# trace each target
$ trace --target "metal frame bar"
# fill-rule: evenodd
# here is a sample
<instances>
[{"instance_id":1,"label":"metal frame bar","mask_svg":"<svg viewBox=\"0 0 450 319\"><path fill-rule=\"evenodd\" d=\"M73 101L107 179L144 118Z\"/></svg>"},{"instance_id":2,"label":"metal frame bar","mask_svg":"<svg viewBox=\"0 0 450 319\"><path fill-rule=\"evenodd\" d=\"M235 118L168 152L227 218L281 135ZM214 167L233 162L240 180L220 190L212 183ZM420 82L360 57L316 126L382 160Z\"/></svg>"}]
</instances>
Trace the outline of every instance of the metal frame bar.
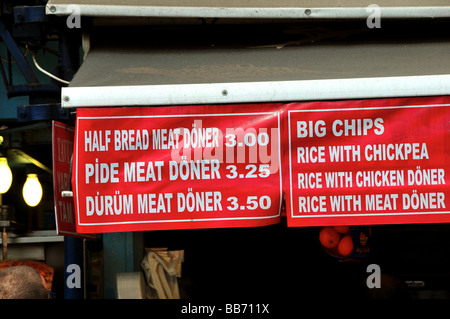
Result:
<instances>
[{"instance_id":1,"label":"metal frame bar","mask_svg":"<svg viewBox=\"0 0 450 319\"><path fill-rule=\"evenodd\" d=\"M63 108L82 107L143 106L154 105L181 105L227 103L289 102L290 101L322 100L372 98L407 97L434 95L450 95L450 74L443 75L432 75L364 78L317 80L254 82L159 85L119 86L71 87L62 88L61 104Z\"/></svg>"},{"instance_id":2,"label":"metal frame bar","mask_svg":"<svg viewBox=\"0 0 450 319\"><path fill-rule=\"evenodd\" d=\"M372 12L366 7L335 7L313 8L301 7L297 8L291 7L260 7L256 8L242 7L208 7L154 6L104 5L68 4L53 4L50 2L46 7L46 14L53 15L72 15L76 12L82 16L111 17L156 17L161 18L165 17L170 18L253 18L276 19L354 19L361 18L366 19ZM415 7L409 6L407 7L380 7L380 13L383 18L437 18L450 17L450 6L425 6Z\"/></svg>"},{"instance_id":3,"label":"metal frame bar","mask_svg":"<svg viewBox=\"0 0 450 319\"><path fill-rule=\"evenodd\" d=\"M38 83L38 79L33 72L29 64L15 42L10 33L7 29L3 22L0 19L0 36L14 59L19 69L23 75L27 83Z\"/></svg>"}]
</instances>

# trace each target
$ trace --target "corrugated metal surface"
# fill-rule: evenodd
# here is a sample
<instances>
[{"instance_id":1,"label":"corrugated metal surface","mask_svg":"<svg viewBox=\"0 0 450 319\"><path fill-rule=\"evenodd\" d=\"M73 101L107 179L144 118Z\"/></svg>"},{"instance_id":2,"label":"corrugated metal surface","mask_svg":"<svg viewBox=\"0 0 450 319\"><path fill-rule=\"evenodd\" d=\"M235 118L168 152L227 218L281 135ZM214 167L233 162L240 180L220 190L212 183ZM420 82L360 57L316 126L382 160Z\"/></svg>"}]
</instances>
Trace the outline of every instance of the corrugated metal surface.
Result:
<instances>
[{"instance_id":1,"label":"corrugated metal surface","mask_svg":"<svg viewBox=\"0 0 450 319\"><path fill-rule=\"evenodd\" d=\"M446 32L449 28L449 22L419 24L403 23L385 24L381 30L372 30L353 23L346 27L341 24L321 25L302 25L272 26L223 27L173 28L107 28L94 34L93 46L68 88L62 88L62 106L67 107L114 105L160 105L286 101L437 95L450 94L450 36Z\"/></svg>"},{"instance_id":2,"label":"corrugated metal surface","mask_svg":"<svg viewBox=\"0 0 450 319\"><path fill-rule=\"evenodd\" d=\"M291 24L276 26L219 27L171 28L120 28L99 30L92 35L93 42L91 51L70 86L114 86L254 82L359 78L450 74L450 35L444 34L450 27L450 23L400 23L384 24L380 30L370 30L363 23L302 25Z\"/></svg>"},{"instance_id":3,"label":"corrugated metal surface","mask_svg":"<svg viewBox=\"0 0 450 319\"><path fill-rule=\"evenodd\" d=\"M189 50L163 49L148 49L144 47L137 49L110 47L93 49L71 83L70 87L151 85L213 83L308 80L403 76L450 74L450 42L446 43L414 43L391 44L329 45L294 47L287 46L281 49L272 48L222 49L193 49Z\"/></svg>"},{"instance_id":4,"label":"corrugated metal surface","mask_svg":"<svg viewBox=\"0 0 450 319\"><path fill-rule=\"evenodd\" d=\"M366 7L371 4L375 3L382 7L400 7L419 6L423 7L440 6L450 6L449 0L379 0L375 2L371 0L279 0L275 1L271 0L182 0L89 0L49 0L48 5L71 5L69 4L86 5L117 6L117 5L132 6L149 6L172 7L207 7L211 8L215 7L228 8L280 8L285 7L289 8L304 7L315 7L319 8L328 7L333 7L337 8L346 7Z\"/></svg>"}]
</instances>

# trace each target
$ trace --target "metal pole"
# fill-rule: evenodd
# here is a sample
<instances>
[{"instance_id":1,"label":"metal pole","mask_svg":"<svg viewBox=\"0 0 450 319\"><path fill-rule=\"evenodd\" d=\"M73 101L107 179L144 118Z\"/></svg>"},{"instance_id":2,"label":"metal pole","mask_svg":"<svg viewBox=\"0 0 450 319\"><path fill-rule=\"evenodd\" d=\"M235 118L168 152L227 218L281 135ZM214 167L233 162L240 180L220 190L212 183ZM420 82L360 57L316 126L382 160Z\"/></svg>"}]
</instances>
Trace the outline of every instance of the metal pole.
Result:
<instances>
[{"instance_id":1,"label":"metal pole","mask_svg":"<svg viewBox=\"0 0 450 319\"><path fill-rule=\"evenodd\" d=\"M83 240L79 238L65 236L64 241L64 254L65 274L64 299L84 299L84 263L83 244Z\"/></svg>"}]
</instances>

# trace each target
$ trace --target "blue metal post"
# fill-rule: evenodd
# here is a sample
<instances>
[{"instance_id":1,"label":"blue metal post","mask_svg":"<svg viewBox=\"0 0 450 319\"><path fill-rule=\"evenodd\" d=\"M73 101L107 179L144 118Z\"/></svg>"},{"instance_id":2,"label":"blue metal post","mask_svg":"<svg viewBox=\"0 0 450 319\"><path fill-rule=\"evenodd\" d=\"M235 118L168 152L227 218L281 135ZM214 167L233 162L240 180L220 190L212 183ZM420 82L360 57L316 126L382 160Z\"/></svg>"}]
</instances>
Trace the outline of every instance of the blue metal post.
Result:
<instances>
[{"instance_id":1,"label":"blue metal post","mask_svg":"<svg viewBox=\"0 0 450 319\"><path fill-rule=\"evenodd\" d=\"M104 299L112 299L116 298L116 274L121 273L139 271L141 270L140 265L144 254L143 241L143 237L141 232L119 232L115 233L107 233L103 234L103 263Z\"/></svg>"},{"instance_id":2,"label":"blue metal post","mask_svg":"<svg viewBox=\"0 0 450 319\"><path fill-rule=\"evenodd\" d=\"M28 83L39 83L38 79L33 72L30 66L20 50L9 32L3 22L0 19L0 36L11 54L16 62L16 64L20 70L23 75L25 79Z\"/></svg>"}]
</instances>

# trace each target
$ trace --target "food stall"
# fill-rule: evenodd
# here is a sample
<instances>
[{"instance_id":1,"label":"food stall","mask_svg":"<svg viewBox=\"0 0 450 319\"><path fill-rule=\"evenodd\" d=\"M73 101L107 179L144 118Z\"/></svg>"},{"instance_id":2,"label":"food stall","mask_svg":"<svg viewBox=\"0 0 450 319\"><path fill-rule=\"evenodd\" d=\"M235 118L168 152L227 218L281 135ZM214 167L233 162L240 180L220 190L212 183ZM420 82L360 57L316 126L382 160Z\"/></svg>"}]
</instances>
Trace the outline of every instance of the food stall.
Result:
<instances>
[{"instance_id":1,"label":"food stall","mask_svg":"<svg viewBox=\"0 0 450 319\"><path fill-rule=\"evenodd\" d=\"M327 263L329 255L321 255L318 232L320 227L355 226L360 252L366 251L367 237L360 228L372 225L372 232L387 239L390 234L410 231L409 225L423 234L445 226L449 219L448 154L450 71L448 34L450 7L445 1L398 1L374 5L351 1L310 3L251 1L215 1L211 3L174 1L169 4L153 0L120 2L49 0L46 14L67 17L67 24L83 30L83 62L68 86L61 89L61 106L76 112L71 192L74 203L74 223L77 234L102 234L104 271L104 298L116 296L116 274L139 272L147 248L164 247L184 251L184 265L188 278L183 296L271 294L289 293L273 279L274 273L304 288L297 294L313 296L321 293L320 284L327 280L337 287L345 286L349 295L355 296L363 289L358 281L364 272L362 264ZM389 251L379 247L374 262L384 269L396 269L388 261ZM406 271L402 281L420 281L423 275ZM312 261L302 265L302 256ZM351 276L353 284L344 283Z\"/></svg>"}]
</instances>

